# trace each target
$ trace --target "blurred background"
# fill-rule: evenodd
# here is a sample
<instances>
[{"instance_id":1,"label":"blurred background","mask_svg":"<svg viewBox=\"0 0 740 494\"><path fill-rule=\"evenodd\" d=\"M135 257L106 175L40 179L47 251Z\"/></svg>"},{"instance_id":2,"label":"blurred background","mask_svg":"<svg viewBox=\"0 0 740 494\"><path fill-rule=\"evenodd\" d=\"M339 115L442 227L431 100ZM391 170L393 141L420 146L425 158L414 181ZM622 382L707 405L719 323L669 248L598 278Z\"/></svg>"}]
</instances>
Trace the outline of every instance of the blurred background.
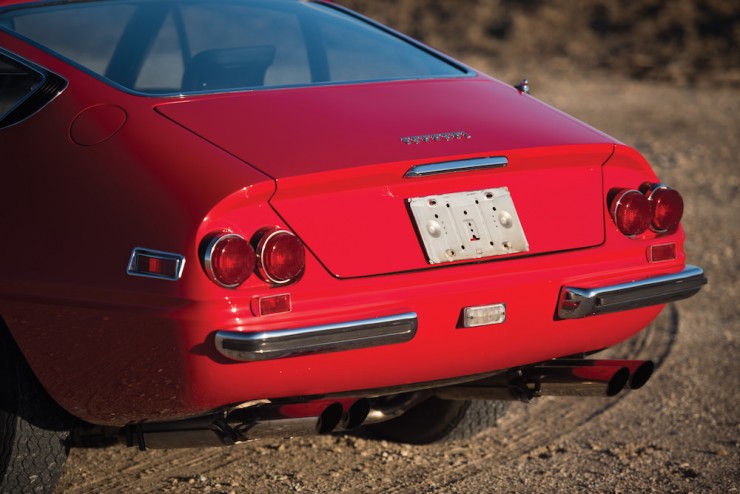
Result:
<instances>
[{"instance_id":1,"label":"blurred background","mask_svg":"<svg viewBox=\"0 0 740 494\"><path fill-rule=\"evenodd\" d=\"M445 0L335 0L340 4L352 8L484 70L502 80L524 73L533 80L540 67L548 72L574 72L582 75L592 70L616 72L631 78L659 80L681 85L712 84L740 87L740 0Z\"/></svg>"}]
</instances>

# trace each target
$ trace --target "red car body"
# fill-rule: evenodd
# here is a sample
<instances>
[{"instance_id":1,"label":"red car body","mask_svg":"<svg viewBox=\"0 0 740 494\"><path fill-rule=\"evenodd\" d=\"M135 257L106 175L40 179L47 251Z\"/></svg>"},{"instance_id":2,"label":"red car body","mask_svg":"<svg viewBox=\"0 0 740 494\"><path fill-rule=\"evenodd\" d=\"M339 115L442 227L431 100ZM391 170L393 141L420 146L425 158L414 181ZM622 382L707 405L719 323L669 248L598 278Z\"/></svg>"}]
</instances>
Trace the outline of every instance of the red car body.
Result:
<instances>
[{"instance_id":1,"label":"red car body","mask_svg":"<svg viewBox=\"0 0 740 494\"><path fill-rule=\"evenodd\" d=\"M465 381L566 356L587 354L627 339L650 324L666 302L691 295L705 282L700 269L686 266L682 228L626 235L614 224L613 192L661 183L645 160L633 149L519 90L466 67L464 76L173 95L145 95L127 91L8 29L0 31L0 55L54 74L66 81L64 89L32 116L0 130L3 177L1 183L0 314L32 370L53 399L74 416L90 423L116 427L202 416L241 404L267 400L297 403L318 399L351 404L355 398L374 397L456 380ZM409 200L491 190L508 190L528 245L527 250L447 262L429 262ZM255 274L234 289L211 281L203 260L204 238L225 232L253 240L260 231L275 228L293 233L305 246L305 269L295 283L275 284ZM579 304L564 296L564 290L642 285L678 287L598 315L595 309L575 318L566 315ZM363 347L362 337L324 341L314 349L310 332L369 325L387 319L404 327L404 335ZM133 253L170 253L179 264L177 280L136 275ZM504 322L464 328L463 309L493 304L505 310ZM414 175L415 167L501 158L500 166ZM259 347L272 334L295 335L298 343L281 353L279 345ZM275 314L260 315L259 306L282 294Z\"/></svg>"}]
</instances>

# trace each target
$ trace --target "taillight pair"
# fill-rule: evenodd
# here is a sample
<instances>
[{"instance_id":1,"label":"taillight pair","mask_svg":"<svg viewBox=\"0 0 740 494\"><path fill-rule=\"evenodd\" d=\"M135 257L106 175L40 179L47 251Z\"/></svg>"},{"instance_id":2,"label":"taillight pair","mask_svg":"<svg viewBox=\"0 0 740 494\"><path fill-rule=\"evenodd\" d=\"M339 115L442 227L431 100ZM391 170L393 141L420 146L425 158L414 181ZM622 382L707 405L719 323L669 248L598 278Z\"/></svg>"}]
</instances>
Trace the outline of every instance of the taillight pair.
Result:
<instances>
[{"instance_id":1,"label":"taillight pair","mask_svg":"<svg viewBox=\"0 0 740 494\"><path fill-rule=\"evenodd\" d=\"M209 278L222 287L235 288L242 284L255 272L266 282L276 285L283 285L297 281L303 273L305 266L305 249L301 241L291 232L279 229L270 229L260 232L251 243L240 235L233 233L218 233L210 236L201 258L204 269Z\"/></svg>"},{"instance_id":2,"label":"taillight pair","mask_svg":"<svg viewBox=\"0 0 740 494\"><path fill-rule=\"evenodd\" d=\"M629 189L622 189L615 192L610 205L610 214L617 228L626 236L633 237L641 234L650 229L657 233L671 232L677 228L682 217L683 211L683 200L681 196L676 190L661 184L644 184L639 190Z\"/></svg>"}]
</instances>

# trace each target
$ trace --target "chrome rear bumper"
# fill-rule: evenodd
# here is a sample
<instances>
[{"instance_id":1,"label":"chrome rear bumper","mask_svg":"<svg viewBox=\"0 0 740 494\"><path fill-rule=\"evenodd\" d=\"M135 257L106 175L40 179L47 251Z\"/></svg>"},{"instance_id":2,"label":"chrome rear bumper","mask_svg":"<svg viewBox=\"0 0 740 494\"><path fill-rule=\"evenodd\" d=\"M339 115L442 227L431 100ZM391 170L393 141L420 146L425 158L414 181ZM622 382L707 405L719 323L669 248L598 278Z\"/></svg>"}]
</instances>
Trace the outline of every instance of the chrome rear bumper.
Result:
<instances>
[{"instance_id":1,"label":"chrome rear bumper","mask_svg":"<svg viewBox=\"0 0 740 494\"><path fill-rule=\"evenodd\" d=\"M562 319L571 319L632 309L671 302L687 298L697 293L707 280L702 269L697 266L687 265L681 272L673 274L648 278L631 282L594 288L562 287L558 307L558 317Z\"/></svg>"},{"instance_id":2,"label":"chrome rear bumper","mask_svg":"<svg viewBox=\"0 0 740 494\"><path fill-rule=\"evenodd\" d=\"M375 346L406 342L415 337L417 326L417 315L413 312L396 315L342 323L257 333L246 333L234 331L217 331L215 339L216 348L223 356L240 361L259 361L306 354L350 350Z\"/></svg>"},{"instance_id":3,"label":"chrome rear bumper","mask_svg":"<svg viewBox=\"0 0 740 494\"><path fill-rule=\"evenodd\" d=\"M417 314L411 312L389 316L341 323L265 332L218 331L214 340L218 352L228 358L240 361L259 361L308 354L350 350L406 342L414 338L417 328ZM562 287L558 307L558 317L562 319L572 319L666 303L687 298L698 292L707 281L701 268L688 265L679 273L648 278L631 282L594 288Z\"/></svg>"}]
</instances>

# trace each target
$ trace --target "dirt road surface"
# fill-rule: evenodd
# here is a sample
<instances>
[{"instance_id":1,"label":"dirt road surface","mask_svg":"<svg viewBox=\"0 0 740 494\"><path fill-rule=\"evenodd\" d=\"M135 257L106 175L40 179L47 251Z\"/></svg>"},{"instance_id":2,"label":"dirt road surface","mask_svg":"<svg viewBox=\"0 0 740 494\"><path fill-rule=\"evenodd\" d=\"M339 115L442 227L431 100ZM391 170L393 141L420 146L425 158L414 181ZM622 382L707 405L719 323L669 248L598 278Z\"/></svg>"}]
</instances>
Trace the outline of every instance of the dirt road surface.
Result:
<instances>
[{"instance_id":1,"label":"dirt road surface","mask_svg":"<svg viewBox=\"0 0 740 494\"><path fill-rule=\"evenodd\" d=\"M415 447L384 442L362 434L260 441L232 448L140 452L120 446L103 449L73 449L57 491L72 493L95 492L202 492L219 493L348 492L356 493L489 492L540 493L579 492L618 493L622 492L723 493L740 492L740 288L738 262L740 225L740 87L680 86L665 82L635 81L611 72L535 69L520 75L516 68L494 69L472 56L468 61L511 83L521 75L529 76L534 96L574 115L640 150L652 163L661 179L683 193L686 203L685 224L689 262L703 266L711 282L695 298L667 307L655 325L611 351L612 356L655 359L659 366L652 380L642 390L623 393L615 399L543 399L531 405L514 404L497 428L487 430L470 441Z\"/></svg>"}]
</instances>

